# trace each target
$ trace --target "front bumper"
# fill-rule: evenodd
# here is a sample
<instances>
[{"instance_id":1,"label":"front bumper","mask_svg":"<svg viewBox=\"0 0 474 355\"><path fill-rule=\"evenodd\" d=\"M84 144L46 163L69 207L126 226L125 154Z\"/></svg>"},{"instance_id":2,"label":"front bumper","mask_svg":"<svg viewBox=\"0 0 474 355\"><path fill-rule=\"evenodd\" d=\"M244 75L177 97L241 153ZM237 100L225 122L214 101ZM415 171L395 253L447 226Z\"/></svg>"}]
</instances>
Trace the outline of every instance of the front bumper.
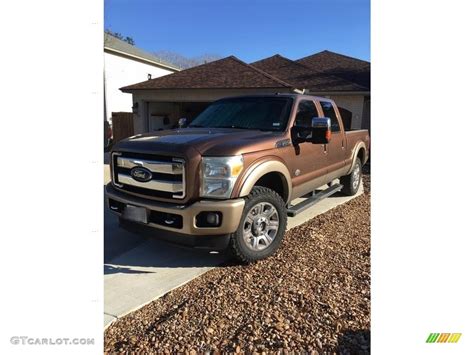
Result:
<instances>
[{"instance_id":1,"label":"front bumper","mask_svg":"<svg viewBox=\"0 0 474 355\"><path fill-rule=\"evenodd\" d=\"M245 202L243 198L219 201L213 200L204 200L198 201L190 205L183 205L159 202L137 197L118 191L109 183L106 187L106 193L109 210L120 217L122 217L122 213L116 206L122 204L143 207L150 213L156 216L156 218L149 220L147 224L141 225L154 228L154 229L177 233L181 236L214 236L230 234L235 232L239 225ZM221 215L221 222L219 226L215 227L198 227L196 217L202 212L219 212ZM177 216L178 223L172 227L163 224L160 216L166 216L164 215ZM111 209L111 205L115 210ZM140 224L135 222L133 224Z\"/></svg>"}]
</instances>

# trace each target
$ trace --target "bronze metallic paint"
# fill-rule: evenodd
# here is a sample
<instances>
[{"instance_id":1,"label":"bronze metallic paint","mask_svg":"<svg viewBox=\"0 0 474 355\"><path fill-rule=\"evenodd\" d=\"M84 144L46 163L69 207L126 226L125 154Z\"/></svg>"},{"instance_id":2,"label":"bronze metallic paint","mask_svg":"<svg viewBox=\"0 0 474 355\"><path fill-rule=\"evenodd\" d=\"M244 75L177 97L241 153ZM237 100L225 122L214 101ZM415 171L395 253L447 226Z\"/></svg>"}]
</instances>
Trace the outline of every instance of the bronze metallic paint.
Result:
<instances>
[{"instance_id":1,"label":"bronze metallic paint","mask_svg":"<svg viewBox=\"0 0 474 355\"><path fill-rule=\"evenodd\" d=\"M131 137L118 143L113 148L117 151L164 155L186 159L186 195L182 200L176 199L155 198L123 191L111 186L107 189L110 194L120 194L122 201L138 201L150 208L156 208L157 204L165 203L170 207L160 207L160 209L180 206L193 213L205 206L213 205L215 210L219 210L235 219L235 223L231 225L226 222L224 228L218 234L233 229L240 219L244 201L241 197L248 195L256 182L267 173L277 172L286 184L285 191L287 198L287 203L339 177L351 172L358 154L362 150L364 155L363 164L367 161L369 152L369 138L367 130L345 131L339 111L332 100L313 96L296 94L281 94L293 97L293 104L286 129L282 132L245 131L240 129L194 128L180 129L156 132ZM201 156L229 156L242 154L244 161L243 173L237 179L230 200L213 200L201 201L199 194ZM341 129L339 133L332 133L332 138L329 144L296 143L292 138L291 128L294 124L298 105L301 100L311 100L315 103L319 116L324 117L319 101L328 101L333 103ZM196 230L194 224L184 227L184 233L201 234L203 229ZM277 143L288 140L291 144L283 145ZM189 216L187 211L185 216L189 222ZM158 228L167 228L162 226L154 226Z\"/></svg>"}]
</instances>

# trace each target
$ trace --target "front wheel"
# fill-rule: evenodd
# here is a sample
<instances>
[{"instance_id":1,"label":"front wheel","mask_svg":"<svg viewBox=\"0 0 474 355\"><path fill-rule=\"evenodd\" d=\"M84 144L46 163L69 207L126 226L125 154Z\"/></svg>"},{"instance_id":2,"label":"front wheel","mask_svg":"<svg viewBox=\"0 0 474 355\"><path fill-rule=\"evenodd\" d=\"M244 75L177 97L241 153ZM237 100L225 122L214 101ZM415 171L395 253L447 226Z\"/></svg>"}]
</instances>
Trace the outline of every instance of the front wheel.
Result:
<instances>
[{"instance_id":1,"label":"front wheel","mask_svg":"<svg viewBox=\"0 0 474 355\"><path fill-rule=\"evenodd\" d=\"M345 194L349 196L355 195L358 192L361 181L362 164L359 158L357 158L355 165L352 171L349 175L344 176L340 178L340 181L343 186L342 191Z\"/></svg>"},{"instance_id":2,"label":"front wheel","mask_svg":"<svg viewBox=\"0 0 474 355\"><path fill-rule=\"evenodd\" d=\"M271 255L277 250L281 243L286 229L287 221L287 213L284 201L275 191L261 186L255 186L247 197L239 226L236 232L231 235L230 246L230 250L236 259L242 262L247 263L262 259Z\"/></svg>"}]
</instances>

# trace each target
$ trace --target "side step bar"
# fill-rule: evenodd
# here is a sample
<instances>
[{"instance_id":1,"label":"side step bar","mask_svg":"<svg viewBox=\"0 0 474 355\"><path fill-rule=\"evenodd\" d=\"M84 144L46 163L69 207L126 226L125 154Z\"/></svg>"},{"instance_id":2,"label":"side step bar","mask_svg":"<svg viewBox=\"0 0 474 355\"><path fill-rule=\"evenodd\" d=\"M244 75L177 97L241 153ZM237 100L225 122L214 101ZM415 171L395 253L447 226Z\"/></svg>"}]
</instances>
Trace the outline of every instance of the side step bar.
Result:
<instances>
[{"instance_id":1,"label":"side step bar","mask_svg":"<svg viewBox=\"0 0 474 355\"><path fill-rule=\"evenodd\" d=\"M295 205L288 208L287 210L287 214L289 217L293 217L307 209L311 207L323 199L328 197L334 194L342 189L344 185L336 184L331 186L324 190L317 193L303 201Z\"/></svg>"}]
</instances>

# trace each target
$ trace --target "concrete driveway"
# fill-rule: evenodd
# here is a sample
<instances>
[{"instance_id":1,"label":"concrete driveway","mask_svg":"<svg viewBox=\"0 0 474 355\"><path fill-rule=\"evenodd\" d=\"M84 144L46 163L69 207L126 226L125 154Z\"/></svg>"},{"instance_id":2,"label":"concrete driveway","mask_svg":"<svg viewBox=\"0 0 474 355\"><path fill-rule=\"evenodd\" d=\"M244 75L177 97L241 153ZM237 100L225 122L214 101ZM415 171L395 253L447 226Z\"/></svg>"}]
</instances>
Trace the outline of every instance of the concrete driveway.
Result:
<instances>
[{"instance_id":1,"label":"concrete driveway","mask_svg":"<svg viewBox=\"0 0 474 355\"><path fill-rule=\"evenodd\" d=\"M203 251L188 249L170 245L155 239L147 239L125 231L119 228L117 218L105 209L104 214L105 219L104 248L104 295L105 299L104 312L104 326L108 326L115 320L143 306L215 267L220 265L229 260L228 256L224 254L212 254ZM293 218L288 218L288 229L292 228L349 200L363 193L363 186L355 196L349 197L338 194L331 196ZM104 184L109 181L108 166L104 165Z\"/></svg>"}]
</instances>

